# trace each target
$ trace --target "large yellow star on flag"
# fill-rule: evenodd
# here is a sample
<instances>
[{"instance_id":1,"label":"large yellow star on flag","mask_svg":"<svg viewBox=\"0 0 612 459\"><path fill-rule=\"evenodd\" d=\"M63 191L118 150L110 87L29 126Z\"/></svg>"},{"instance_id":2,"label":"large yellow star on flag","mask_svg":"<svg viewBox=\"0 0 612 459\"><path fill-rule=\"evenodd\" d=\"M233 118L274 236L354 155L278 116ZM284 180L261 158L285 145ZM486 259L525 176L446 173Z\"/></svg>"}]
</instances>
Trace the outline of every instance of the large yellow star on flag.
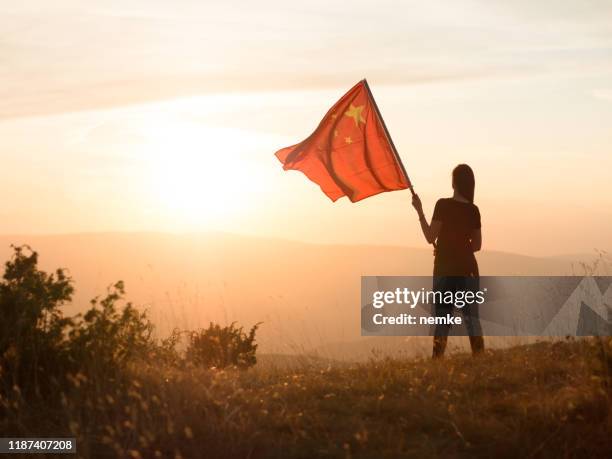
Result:
<instances>
[{"instance_id":1,"label":"large yellow star on flag","mask_svg":"<svg viewBox=\"0 0 612 459\"><path fill-rule=\"evenodd\" d=\"M349 109L345 112L345 116L347 116L354 119L355 123L357 127L359 126L359 122L365 123L365 120L362 113L365 106L361 105L356 107L352 104L351 103Z\"/></svg>"}]
</instances>

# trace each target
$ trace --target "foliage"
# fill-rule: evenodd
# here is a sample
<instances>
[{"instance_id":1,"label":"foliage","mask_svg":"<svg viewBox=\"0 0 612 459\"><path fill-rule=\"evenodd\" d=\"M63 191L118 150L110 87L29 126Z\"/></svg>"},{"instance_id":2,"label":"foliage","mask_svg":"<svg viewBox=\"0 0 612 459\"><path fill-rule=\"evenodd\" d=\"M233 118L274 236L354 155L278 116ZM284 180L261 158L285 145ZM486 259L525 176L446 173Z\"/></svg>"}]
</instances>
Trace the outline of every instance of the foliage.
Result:
<instances>
[{"instance_id":1,"label":"foliage","mask_svg":"<svg viewBox=\"0 0 612 459\"><path fill-rule=\"evenodd\" d=\"M71 279L62 269L56 270L55 274L48 274L37 269L38 254L28 246L14 247L14 255L5 265L5 271L0 286L0 364L3 380L11 385L16 385L39 392L41 380L61 364L68 351L69 345L65 339L66 329L72 325L72 320L63 317L60 307L71 299L74 290Z\"/></svg>"},{"instance_id":2,"label":"foliage","mask_svg":"<svg viewBox=\"0 0 612 459\"><path fill-rule=\"evenodd\" d=\"M123 367L134 359L146 357L148 352L155 346L152 336L153 326L146 316L146 312L139 312L131 303L127 303L120 312L118 304L123 298L125 293L123 281L119 281L110 288L106 296L100 301L97 297L91 301L91 308L83 315L78 315L69 334L71 357L74 362L94 362L98 370L105 371Z\"/></svg>"},{"instance_id":3,"label":"foliage","mask_svg":"<svg viewBox=\"0 0 612 459\"><path fill-rule=\"evenodd\" d=\"M0 290L0 396L15 387L26 394L31 392L40 396L52 392L78 376L83 379L115 378L129 366L143 361L179 367L185 360L177 348L184 333L176 330L168 337L158 341L153 336L154 328L146 314L124 300L125 292L124 283L120 281L111 286L105 297L92 299L89 310L73 317L63 317L61 307L71 300L74 289L72 279L61 268L50 274L38 269L38 254L28 246L14 247L13 257L6 263ZM209 328L190 335L186 356L195 365L222 367L230 365L245 368L255 364L257 346L254 342L257 324L246 334L234 324L225 328L211 323Z\"/></svg>"},{"instance_id":4,"label":"foliage","mask_svg":"<svg viewBox=\"0 0 612 459\"><path fill-rule=\"evenodd\" d=\"M13 257L5 264L5 270L0 286L0 382L0 389L7 390L16 387L24 394L34 393L40 396L54 391L53 384L61 387L66 378L93 373L111 375L136 359L144 357L158 346L152 336L153 327L145 314L138 311L129 303L121 307L124 294L124 287L121 281L112 286L104 298L92 300L90 308L84 314L73 317L64 317L61 310L62 306L71 300L74 289L72 279L61 268L50 274L38 269L38 254L28 246L14 247Z\"/></svg>"},{"instance_id":5,"label":"foliage","mask_svg":"<svg viewBox=\"0 0 612 459\"><path fill-rule=\"evenodd\" d=\"M257 344L254 343L256 332L260 324L254 325L248 334L243 331L243 327L237 327L235 323L222 327L211 322L208 328L190 334L190 339L186 353L187 360L197 365L209 367L223 368L229 366L244 368L255 365Z\"/></svg>"},{"instance_id":6,"label":"foliage","mask_svg":"<svg viewBox=\"0 0 612 459\"><path fill-rule=\"evenodd\" d=\"M177 349L181 342L181 339L185 332L181 331L178 329L174 329L170 335L165 338L160 339L158 343L154 346L150 346L148 350L149 361L155 362L157 364L173 366L181 366L184 360L181 354Z\"/></svg>"}]
</instances>

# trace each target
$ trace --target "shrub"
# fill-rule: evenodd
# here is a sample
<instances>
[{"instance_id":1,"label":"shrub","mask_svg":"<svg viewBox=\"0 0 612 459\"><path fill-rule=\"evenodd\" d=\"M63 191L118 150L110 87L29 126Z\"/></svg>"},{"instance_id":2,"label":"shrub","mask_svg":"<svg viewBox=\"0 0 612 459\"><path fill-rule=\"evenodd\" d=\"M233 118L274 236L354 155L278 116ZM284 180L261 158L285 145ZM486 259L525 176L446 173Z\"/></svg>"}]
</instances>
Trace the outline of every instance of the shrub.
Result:
<instances>
[{"instance_id":1,"label":"shrub","mask_svg":"<svg viewBox=\"0 0 612 459\"><path fill-rule=\"evenodd\" d=\"M246 368L255 365L257 344L254 344L255 335L260 323L253 326L248 334L243 331L243 327L237 327L235 323L222 327L211 322L208 328L191 333L186 353L187 360L196 365L221 368L229 366L236 366L240 368Z\"/></svg>"},{"instance_id":2,"label":"shrub","mask_svg":"<svg viewBox=\"0 0 612 459\"><path fill-rule=\"evenodd\" d=\"M68 344L65 339L66 331L72 324L72 319L62 317L60 307L71 299L74 291L71 278L60 268L53 274L48 274L37 269L38 254L28 246L13 247L14 251L13 256L5 265L5 270L0 286L0 363L1 381L10 386L19 386L23 390L32 390L38 393L41 388L40 381L46 381L48 376L55 369L62 366L68 351Z\"/></svg>"},{"instance_id":3,"label":"shrub","mask_svg":"<svg viewBox=\"0 0 612 459\"><path fill-rule=\"evenodd\" d=\"M28 246L14 247L13 257L5 264L5 271L0 281L0 398L16 388L26 396L33 394L40 397L62 388L75 378L114 379L132 362L146 361L175 366L185 361L177 350L182 334L189 337L185 357L196 365L222 367L233 365L243 368L256 364L255 334L259 324L255 325L248 334L234 324L224 327L212 324L206 329L194 333L174 331L168 338L158 341L153 336L154 327L144 312L139 312L130 302L124 303L125 290L123 282L119 281L110 287L105 297L92 299L89 310L73 317L63 317L61 307L72 299L74 289L72 279L61 268L50 274L38 269L38 254Z\"/></svg>"},{"instance_id":4,"label":"shrub","mask_svg":"<svg viewBox=\"0 0 612 459\"><path fill-rule=\"evenodd\" d=\"M124 284L120 280L110 288L105 298L92 300L90 310L71 318L63 316L60 308L72 299L74 289L72 280L61 268L50 274L38 269L38 254L28 246L14 247L13 257L5 264L5 271L0 284L0 381L0 389L10 390L14 387L27 394L31 392L39 395L54 390L50 383L62 384L64 379L78 373L89 374L95 369L100 374L123 368L129 362L157 351L169 355L173 350L174 343L164 341L159 347L152 337L153 327L146 314L137 310L129 303L120 308L124 293Z\"/></svg>"},{"instance_id":5,"label":"shrub","mask_svg":"<svg viewBox=\"0 0 612 459\"><path fill-rule=\"evenodd\" d=\"M158 340L160 341L150 348L148 352L149 357L149 361L156 362L156 364L160 364L172 366L179 366L184 363L183 358L177 349L181 343L181 338L186 333L178 329L174 329L170 335L165 338Z\"/></svg>"},{"instance_id":6,"label":"shrub","mask_svg":"<svg viewBox=\"0 0 612 459\"><path fill-rule=\"evenodd\" d=\"M119 311L119 302L123 300L125 292L123 282L119 281L110 288L106 297L101 300L96 298L91 301L91 308L83 315L77 315L69 334L71 357L74 362L88 363L103 371L109 371L124 367L129 362L139 358L144 358L154 348L156 343L152 337L154 327L147 317L145 312L140 312L129 302Z\"/></svg>"}]
</instances>

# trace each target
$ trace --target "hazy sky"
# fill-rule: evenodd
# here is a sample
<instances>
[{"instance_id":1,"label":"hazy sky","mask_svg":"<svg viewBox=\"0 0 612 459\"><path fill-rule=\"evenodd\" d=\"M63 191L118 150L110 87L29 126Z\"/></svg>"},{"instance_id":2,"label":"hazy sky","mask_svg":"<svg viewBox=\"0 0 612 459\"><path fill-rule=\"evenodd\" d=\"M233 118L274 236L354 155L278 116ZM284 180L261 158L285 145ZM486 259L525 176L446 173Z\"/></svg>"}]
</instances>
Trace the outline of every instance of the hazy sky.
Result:
<instances>
[{"instance_id":1,"label":"hazy sky","mask_svg":"<svg viewBox=\"0 0 612 459\"><path fill-rule=\"evenodd\" d=\"M612 1L510 1L346 2L335 4L325 1L295 2L89 1L4 2L0 7L0 135L3 161L0 170L0 234L143 230L183 231L220 230L312 241L424 245L408 191L383 194L354 205L344 199L334 204L298 172L283 172L273 153L308 136L330 106L359 79L367 77L411 178L430 216L436 198L450 194L450 170L459 162L471 163L477 176L476 203L481 207L485 248L538 255L612 249Z\"/></svg>"}]
</instances>

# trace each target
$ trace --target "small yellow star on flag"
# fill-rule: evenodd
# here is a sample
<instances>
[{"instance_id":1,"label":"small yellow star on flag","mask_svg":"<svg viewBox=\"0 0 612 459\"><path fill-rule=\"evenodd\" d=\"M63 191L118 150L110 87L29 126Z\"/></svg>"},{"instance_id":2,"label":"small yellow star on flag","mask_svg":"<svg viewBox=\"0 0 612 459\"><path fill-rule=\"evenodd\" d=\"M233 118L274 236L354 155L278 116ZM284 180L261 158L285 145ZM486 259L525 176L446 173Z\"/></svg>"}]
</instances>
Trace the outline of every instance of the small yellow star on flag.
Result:
<instances>
[{"instance_id":1,"label":"small yellow star on flag","mask_svg":"<svg viewBox=\"0 0 612 459\"><path fill-rule=\"evenodd\" d=\"M349 144L353 143L353 142L350 136L348 137L346 137L345 140L346 143Z\"/></svg>"},{"instance_id":2,"label":"small yellow star on flag","mask_svg":"<svg viewBox=\"0 0 612 459\"><path fill-rule=\"evenodd\" d=\"M352 104L351 103L349 108L345 113L345 115L354 119L356 126L359 126L359 122L365 123L365 120L362 113L365 106L361 105L356 107Z\"/></svg>"}]
</instances>

